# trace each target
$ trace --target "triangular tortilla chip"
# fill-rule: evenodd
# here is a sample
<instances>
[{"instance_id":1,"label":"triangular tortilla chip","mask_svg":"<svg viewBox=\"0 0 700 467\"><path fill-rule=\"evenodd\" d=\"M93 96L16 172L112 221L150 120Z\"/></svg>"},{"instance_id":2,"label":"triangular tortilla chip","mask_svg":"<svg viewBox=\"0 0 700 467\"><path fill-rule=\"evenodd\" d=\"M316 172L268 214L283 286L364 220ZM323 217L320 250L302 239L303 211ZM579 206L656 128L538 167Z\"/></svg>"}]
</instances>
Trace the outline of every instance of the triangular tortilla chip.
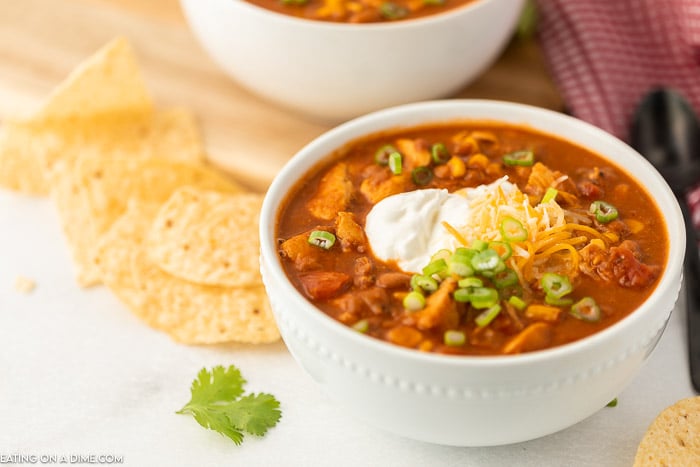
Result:
<instances>
[{"instance_id":1,"label":"triangular tortilla chip","mask_svg":"<svg viewBox=\"0 0 700 467\"><path fill-rule=\"evenodd\" d=\"M103 282L141 319L154 328L163 330L176 340L188 344L209 344L233 341L244 343L265 343L277 341L280 337L263 286L243 287L222 287L198 285L168 274L149 261L144 241L158 207L151 204L132 204L128 210L101 239L97 247L95 259L100 268Z\"/></svg>"},{"instance_id":2,"label":"triangular tortilla chip","mask_svg":"<svg viewBox=\"0 0 700 467\"><path fill-rule=\"evenodd\" d=\"M79 160L70 174L57 178L52 190L52 196L56 204L67 240L73 255L78 285L89 286L99 283L99 273L92 260L94 247L101 235L107 231L115 220L123 214L131 202L163 204L174 191L183 186L191 185L224 192L239 192L241 188L217 172L203 165L160 159L148 159L117 156L113 157L86 157Z\"/></svg>"},{"instance_id":3,"label":"triangular tortilla chip","mask_svg":"<svg viewBox=\"0 0 700 467\"><path fill-rule=\"evenodd\" d=\"M65 171L71 171L77 159L121 157L130 158L162 158L176 161L191 162L203 161L204 153L198 129L191 113L182 109L173 109L127 118L112 118L104 117L86 120L65 120L45 126L45 134L55 136L46 140L53 141L53 146L40 153L44 174L51 185L53 179L64 176Z\"/></svg>"},{"instance_id":4,"label":"triangular tortilla chip","mask_svg":"<svg viewBox=\"0 0 700 467\"><path fill-rule=\"evenodd\" d=\"M70 75L58 86L53 91L37 112L29 117L31 121L66 119L71 118L90 118L104 114L124 113L129 114L150 112L153 108L153 104L141 75L136 58L126 38L119 37L106 44L92 56L76 67Z\"/></svg>"},{"instance_id":5,"label":"triangular tortilla chip","mask_svg":"<svg viewBox=\"0 0 700 467\"><path fill-rule=\"evenodd\" d=\"M24 123L10 122L6 124L0 137L0 186L33 195L46 195L49 191L49 178L54 179L71 170L76 159L90 157L111 157L118 156L134 158L155 157L166 157L170 159L195 162L203 160L204 152L198 128L192 114L182 108L126 117L122 115L114 117L103 116L91 119L74 119L56 120L46 123Z\"/></svg>"}]
</instances>

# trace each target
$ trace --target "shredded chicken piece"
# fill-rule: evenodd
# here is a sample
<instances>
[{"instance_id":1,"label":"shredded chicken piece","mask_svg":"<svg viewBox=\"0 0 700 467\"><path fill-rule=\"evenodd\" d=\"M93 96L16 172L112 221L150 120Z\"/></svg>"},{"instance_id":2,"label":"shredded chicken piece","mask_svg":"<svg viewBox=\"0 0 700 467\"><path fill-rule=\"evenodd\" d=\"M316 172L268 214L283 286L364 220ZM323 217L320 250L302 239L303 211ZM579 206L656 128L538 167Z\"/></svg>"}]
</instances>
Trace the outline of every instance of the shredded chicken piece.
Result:
<instances>
[{"instance_id":1,"label":"shredded chicken piece","mask_svg":"<svg viewBox=\"0 0 700 467\"><path fill-rule=\"evenodd\" d=\"M427 143L421 139L415 139L401 138L396 141L396 147L403 156L404 166L407 171L417 167L426 166L430 165L432 160L432 156Z\"/></svg>"},{"instance_id":2,"label":"shredded chicken piece","mask_svg":"<svg viewBox=\"0 0 700 467\"><path fill-rule=\"evenodd\" d=\"M321 179L316 195L310 200L307 206L311 214L319 219L328 220L332 220L336 217L337 213L346 210L352 197L353 190L353 186L349 177L348 166L344 163L340 163L334 165Z\"/></svg>"},{"instance_id":3,"label":"shredded chicken piece","mask_svg":"<svg viewBox=\"0 0 700 467\"><path fill-rule=\"evenodd\" d=\"M456 303L452 298L452 294L457 287L457 281L451 278L447 278L442 282L437 290L427 298L425 307L413 315L416 325L419 329L426 330L440 327L444 327L448 328L456 325L459 319L456 307Z\"/></svg>"},{"instance_id":4,"label":"shredded chicken piece","mask_svg":"<svg viewBox=\"0 0 700 467\"><path fill-rule=\"evenodd\" d=\"M280 246L281 253L292 261L296 269L300 271L305 271L313 269L318 269L320 266L320 259L321 249L312 245L308 241L309 233L303 233L290 238L282 243Z\"/></svg>"},{"instance_id":5,"label":"shredded chicken piece","mask_svg":"<svg viewBox=\"0 0 700 467\"><path fill-rule=\"evenodd\" d=\"M349 251L354 248L360 247L366 243L364 230L355 220L354 214L349 212L339 212L336 218L336 235L340 241L343 251Z\"/></svg>"},{"instance_id":6,"label":"shredded chicken piece","mask_svg":"<svg viewBox=\"0 0 700 467\"><path fill-rule=\"evenodd\" d=\"M546 347L552 339L552 330L549 324L542 322L536 322L529 325L523 330L512 338L503 346L502 350L504 354L513 354L540 349Z\"/></svg>"}]
</instances>

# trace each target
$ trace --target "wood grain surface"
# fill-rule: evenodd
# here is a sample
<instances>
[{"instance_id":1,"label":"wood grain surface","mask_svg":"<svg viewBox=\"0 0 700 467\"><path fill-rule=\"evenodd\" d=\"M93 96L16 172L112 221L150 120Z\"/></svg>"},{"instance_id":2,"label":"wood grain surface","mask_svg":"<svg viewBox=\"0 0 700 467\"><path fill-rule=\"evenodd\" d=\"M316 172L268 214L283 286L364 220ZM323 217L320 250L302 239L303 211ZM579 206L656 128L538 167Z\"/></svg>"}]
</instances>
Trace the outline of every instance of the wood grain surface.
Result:
<instances>
[{"instance_id":1,"label":"wood grain surface","mask_svg":"<svg viewBox=\"0 0 700 467\"><path fill-rule=\"evenodd\" d=\"M275 106L248 92L228 77L209 59L189 30L176 0L0 0L0 119L25 112L39 104L44 96L80 62L113 37L123 35L131 41L136 51L149 87L159 106L186 106L197 115L202 127L209 156L213 162L234 174L241 182L258 191L264 191L286 160L305 144L332 126L311 121ZM498 99L526 103L557 110L562 110L562 101L549 77L536 41L514 39L496 63L477 80L461 91L455 97Z\"/></svg>"}]
</instances>

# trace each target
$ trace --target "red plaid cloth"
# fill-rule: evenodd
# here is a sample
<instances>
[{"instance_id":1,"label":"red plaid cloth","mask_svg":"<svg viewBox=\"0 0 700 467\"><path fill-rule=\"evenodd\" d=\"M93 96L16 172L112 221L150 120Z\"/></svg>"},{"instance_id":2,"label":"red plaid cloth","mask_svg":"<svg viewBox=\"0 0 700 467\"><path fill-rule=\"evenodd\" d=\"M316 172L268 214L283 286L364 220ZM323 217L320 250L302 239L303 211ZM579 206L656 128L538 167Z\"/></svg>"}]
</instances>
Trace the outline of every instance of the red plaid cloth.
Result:
<instances>
[{"instance_id":1,"label":"red plaid cloth","mask_svg":"<svg viewBox=\"0 0 700 467\"><path fill-rule=\"evenodd\" d=\"M570 112L577 117L589 122L627 141L631 115L642 97L653 87L663 85L674 88L686 97L696 109L700 112L700 0L537 0L541 45L555 82Z\"/></svg>"},{"instance_id":2,"label":"red plaid cloth","mask_svg":"<svg viewBox=\"0 0 700 467\"><path fill-rule=\"evenodd\" d=\"M700 114L700 0L537 0L539 19L539 35L544 55L549 65L552 76L571 114L628 141L631 117L638 104L648 91L657 86L669 86L683 95ZM687 197L695 226L700 229L700 188L696 187Z\"/></svg>"}]
</instances>

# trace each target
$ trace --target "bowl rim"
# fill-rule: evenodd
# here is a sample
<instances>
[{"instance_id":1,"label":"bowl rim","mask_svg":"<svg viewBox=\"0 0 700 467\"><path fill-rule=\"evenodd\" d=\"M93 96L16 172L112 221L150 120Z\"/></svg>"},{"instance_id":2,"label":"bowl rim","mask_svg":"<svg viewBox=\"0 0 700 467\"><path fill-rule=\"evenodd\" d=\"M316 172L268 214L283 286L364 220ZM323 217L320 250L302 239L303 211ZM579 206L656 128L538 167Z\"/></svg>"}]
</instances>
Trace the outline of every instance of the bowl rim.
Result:
<instances>
[{"instance_id":1,"label":"bowl rim","mask_svg":"<svg viewBox=\"0 0 700 467\"><path fill-rule=\"evenodd\" d=\"M409 29L427 26L433 23L441 23L447 21L452 17L487 8L488 4L500 2L504 0L474 0L454 8L421 17L397 21L366 23L352 23L324 21L298 17L267 9L245 0L224 0L233 7L237 6L255 15L269 18L273 21L323 30L334 30L362 34L372 31L389 31L399 29ZM516 3L517 8L522 9L526 0L510 0ZM181 4L190 1L198 4L203 0L180 0Z\"/></svg>"},{"instance_id":2,"label":"bowl rim","mask_svg":"<svg viewBox=\"0 0 700 467\"><path fill-rule=\"evenodd\" d=\"M265 273L275 280L270 283L283 288L282 292L306 315L329 330L371 350L405 359L452 367L495 368L513 365L534 364L583 352L613 339L625 329L631 327L657 310L666 291L680 286L675 280L682 268L685 246L685 233L683 217L676 198L666 182L654 167L640 154L621 140L599 128L576 118L551 110L519 103L480 99L443 99L400 105L369 113L336 126L308 143L289 159L273 180L264 198L260 216L261 264ZM659 205L672 206L671 212L661 210L668 238L667 262L655 289L642 305L619 321L600 331L573 342L550 348L514 355L474 356L436 354L405 348L357 332L332 318L316 307L291 284L284 271L275 247L276 221L281 204L299 179L297 173L305 174L323 162L333 150L361 136L395 128L404 128L425 124L460 121L499 121L493 118L480 118L475 116L445 117L444 113L490 111L532 118L523 124L544 133L559 134L541 127L548 122L559 121L563 127L574 129L587 137L597 139L634 159L636 164L656 183L655 191L641 182ZM638 181L638 177L615 161L611 161ZM401 123L410 118L416 119L417 123ZM599 155L611 159L606 153ZM585 147L584 143L571 141Z\"/></svg>"}]
</instances>

